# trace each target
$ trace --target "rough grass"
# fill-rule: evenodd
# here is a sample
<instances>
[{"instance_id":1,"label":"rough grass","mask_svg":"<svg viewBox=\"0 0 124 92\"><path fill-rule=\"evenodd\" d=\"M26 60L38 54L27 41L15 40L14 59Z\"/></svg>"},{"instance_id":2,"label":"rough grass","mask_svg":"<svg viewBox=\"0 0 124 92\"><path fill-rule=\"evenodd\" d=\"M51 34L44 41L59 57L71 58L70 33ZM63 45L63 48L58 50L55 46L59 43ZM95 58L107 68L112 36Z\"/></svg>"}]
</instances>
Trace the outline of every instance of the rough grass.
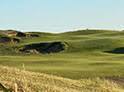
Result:
<instances>
[{"instance_id":1,"label":"rough grass","mask_svg":"<svg viewBox=\"0 0 124 92\"><path fill-rule=\"evenodd\" d=\"M17 89L18 91L19 92L123 92L124 90L122 86L118 84L108 80L97 78L90 79L86 79L74 80L61 77L54 76L41 73L37 73L25 71L24 69L22 70L18 70L20 69L6 67L0 66L0 83L7 89L9 89L13 91ZM16 84L16 88L15 86Z\"/></svg>"}]
</instances>

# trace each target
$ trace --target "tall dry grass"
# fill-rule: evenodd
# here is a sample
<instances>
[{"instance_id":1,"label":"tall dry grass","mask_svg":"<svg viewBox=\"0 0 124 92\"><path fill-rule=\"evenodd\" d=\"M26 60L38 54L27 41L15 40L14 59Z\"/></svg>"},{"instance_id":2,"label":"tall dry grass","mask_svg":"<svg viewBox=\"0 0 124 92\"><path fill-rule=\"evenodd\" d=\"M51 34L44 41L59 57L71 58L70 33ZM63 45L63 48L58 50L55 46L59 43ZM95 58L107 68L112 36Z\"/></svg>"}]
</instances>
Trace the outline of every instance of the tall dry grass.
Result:
<instances>
[{"instance_id":1,"label":"tall dry grass","mask_svg":"<svg viewBox=\"0 0 124 92\"><path fill-rule=\"evenodd\" d=\"M0 83L5 87L4 92L124 92L124 89L119 85L118 84L108 80L98 78L88 79L74 80L61 77L54 76L41 73L37 73L33 72L25 71L25 69L19 70L21 69L12 68L8 67L0 66ZM2 88L1 90L3 90Z\"/></svg>"}]
</instances>

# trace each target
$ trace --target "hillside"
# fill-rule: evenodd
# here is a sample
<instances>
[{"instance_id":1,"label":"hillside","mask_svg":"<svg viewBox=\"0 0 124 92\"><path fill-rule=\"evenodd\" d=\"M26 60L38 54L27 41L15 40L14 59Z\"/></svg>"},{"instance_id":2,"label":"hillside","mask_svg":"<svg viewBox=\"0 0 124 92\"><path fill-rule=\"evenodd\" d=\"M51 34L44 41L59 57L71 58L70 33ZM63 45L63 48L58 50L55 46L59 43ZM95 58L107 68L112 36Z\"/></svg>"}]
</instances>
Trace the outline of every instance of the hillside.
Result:
<instances>
[{"instance_id":1,"label":"hillside","mask_svg":"<svg viewBox=\"0 0 124 92\"><path fill-rule=\"evenodd\" d=\"M28 71L16 69L17 68L11 68L0 66L0 80L1 86L0 84L0 89L5 91L6 92L10 92L18 90L18 92L122 92L124 91L121 86L122 85L118 85L118 84L108 80L98 78L90 79L85 79L75 80L59 77L54 76L41 73L28 72ZM5 87L2 87L3 86Z\"/></svg>"},{"instance_id":2,"label":"hillside","mask_svg":"<svg viewBox=\"0 0 124 92\"><path fill-rule=\"evenodd\" d=\"M10 30L11 31L1 31L2 36L4 32L4 34L5 35L6 33L6 39L5 37L3 38L1 36L0 41L1 39L5 39L5 42L2 43L5 43L10 42L10 45L17 50L15 53L19 52L19 48L17 47L22 47L26 45L30 45L35 43L39 44L37 43L57 42L66 42L68 45L68 50L67 48L65 52L68 53L76 52L80 52L82 53L86 51L87 53L90 49L90 51L107 51L112 50L117 48L122 47L124 46L123 41L124 40L122 36L123 36L124 32L104 30L81 30L73 32L62 33L58 34L43 33L37 32L33 32L23 33L18 31L14 31ZM12 37L13 32L17 34L13 36ZM6 40L7 38L8 35L8 40ZM11 35L11 36L9 35L10 33ZM5 48L7 46L6 44ZM12 43L14 42L15 44ZM9 40L10 37L10 41ZM15 51L14 49L13 51Z\"/></svg>"},{"instance_id":3,"label":"hillside","mask_svg":"<svg viewBox=\"0 0 124 92\"><path fill-rule=\"evenodd\" d=\"M62 91L69 92L82 92L82 90L85 92L92 92L91 89L95 92L123 92L124 86L124 49L124 31L101 30L82 30L70 32L56 34L39 32L29 32L23 33L23 32L8 30L10 31L0 31L0 40L6 42L1 42L0 45L0 72L3 76L0 80L7 87L11 88L15 82L15 75L19 80L16 82L21 81L22 84L27 84L22 87L31 86L24 90L36 90L33 92L40 90L51 92L64 92ZM26 81L22 79L18 76L26 76ZM27 71L21 71L23 65ZM6 82L13 84L10 87ZM13 67L17 68L19 69L8 68ZM19 40L18 42L13 39ZM13 73L17 71L17 74ZM61 77L55 77L59 75ZM4 73L1 71L6 71ZM30 84L30 79L32 81ZM7 66L9 67L2 67ZM5 82L4 79L1 79L5 78Z\"/></svg>"}]
</instances>

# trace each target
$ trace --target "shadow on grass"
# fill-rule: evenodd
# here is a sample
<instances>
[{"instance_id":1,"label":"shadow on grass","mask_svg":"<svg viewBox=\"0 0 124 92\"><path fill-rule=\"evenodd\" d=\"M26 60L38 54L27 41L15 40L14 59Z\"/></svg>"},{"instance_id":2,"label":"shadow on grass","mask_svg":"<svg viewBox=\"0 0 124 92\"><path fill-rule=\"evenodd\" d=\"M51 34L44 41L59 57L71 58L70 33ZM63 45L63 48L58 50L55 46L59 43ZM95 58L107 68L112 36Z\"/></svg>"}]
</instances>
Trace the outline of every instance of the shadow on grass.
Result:
<instances>
[{"instance_id":1,"label":"shadow on grass","mask_svg":"<svg viewBox=\"0 0 124 92\"><path fill-rule=\"evenodd\" d=\"M89 65L118 65L120 63L110 63L102 62L98 62L96 63L92 63Z\"/></svg>"},{"instance_id":2,"label":"shadow on grass","mask_svg":"<svg viewBox=\"0 0 124 92\"><path fill-rule=\"evenodd\" d=\"M110 51L103 51L107 53L120 54L124 54L124 47L119 47L121 48L116 48Z\"/></svg>"}]
</instances>

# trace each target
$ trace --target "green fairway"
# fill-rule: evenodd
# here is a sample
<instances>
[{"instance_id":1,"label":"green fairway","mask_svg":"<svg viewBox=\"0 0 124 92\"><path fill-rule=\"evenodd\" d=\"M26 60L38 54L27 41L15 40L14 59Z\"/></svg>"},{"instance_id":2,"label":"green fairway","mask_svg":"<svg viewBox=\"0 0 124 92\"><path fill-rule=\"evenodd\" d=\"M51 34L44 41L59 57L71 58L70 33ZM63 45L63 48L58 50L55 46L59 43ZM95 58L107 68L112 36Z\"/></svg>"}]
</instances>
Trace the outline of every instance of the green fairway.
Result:
<instances>
[{"instance_id":1,"label":"green fairway","mask_svg":"<svg viewBox=\"0 0 124 92\"><path fill-rule=\"evenodd\" d=\"M74 54L60 54L50 55L30 56L1 56L0 59L0 64L3 65L8 66L19 67L19 68L23 69L23 66L25 66L25 69L28 70L39 72L43 72L45 73L52 74L69 78L75 79L79 79L89 77L112 77L114 76L119 77L123 77L124 75L124 59L123 55L114 55L100 54L99 52L97 53L89 53L85 54L77 53L76 55Z\"/></svg>"},{"instance_id":2,"label":"green fairway","mask_svg":"<svg viewBox=\"0 0 124 92\"><path fill-rule=\"evenodd\" d=\"M45 42L58 41L66 42L68 46L67 45L66 50L65 50L59 53L43 54L36 55L32 54L15 54L12 48L13 45L5 49L6 45L5 47L1 46L0 51L1 54L0 59L0 63L1 65L10 66L21 68L25 67L26 71L27 70L38 72L41 72L64 77L75 79L87 78L87 77L91 78L92 77L123 77L124 75L124 55L122 54L107 53L106 51L110 51L117 48L122 47L124 47L124 37L123 39L124 32L111 31L99 30L87 30L83 31L72 32L57 34L37 33L41 35L40 37L32 38L23 38L23 39L20 44L16 44L17 47L20 46L31 43Z\"/></svg>"}]
</instances>

